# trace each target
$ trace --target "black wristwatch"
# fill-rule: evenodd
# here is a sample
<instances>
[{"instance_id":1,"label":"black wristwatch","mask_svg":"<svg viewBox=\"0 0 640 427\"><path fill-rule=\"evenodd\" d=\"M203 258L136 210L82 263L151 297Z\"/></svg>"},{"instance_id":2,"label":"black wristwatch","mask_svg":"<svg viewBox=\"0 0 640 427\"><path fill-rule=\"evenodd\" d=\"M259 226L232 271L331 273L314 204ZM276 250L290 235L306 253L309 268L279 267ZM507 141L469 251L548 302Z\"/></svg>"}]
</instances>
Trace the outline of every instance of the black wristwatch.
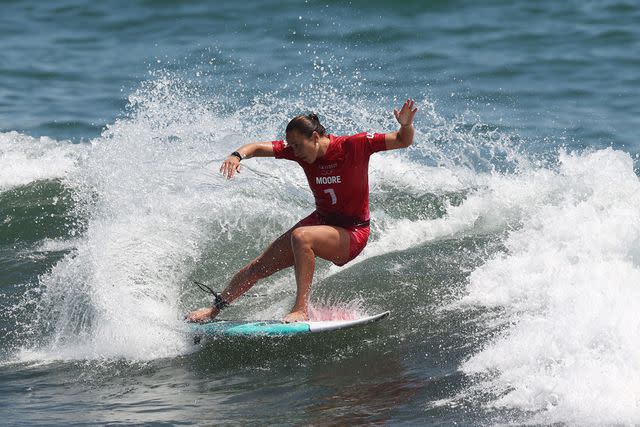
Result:
<instances>
[{"instance_id":1,"label":"black wristwatch","mask_svg":"<svg viewBox=\"0 0 640 427\"><path fill-rule=\"evenodd\" d=\"M237 157L240 161L244 159L243 158L239 152L235 151L231 153L231 156L233 156Z\"/></svg>"}]
</instances>

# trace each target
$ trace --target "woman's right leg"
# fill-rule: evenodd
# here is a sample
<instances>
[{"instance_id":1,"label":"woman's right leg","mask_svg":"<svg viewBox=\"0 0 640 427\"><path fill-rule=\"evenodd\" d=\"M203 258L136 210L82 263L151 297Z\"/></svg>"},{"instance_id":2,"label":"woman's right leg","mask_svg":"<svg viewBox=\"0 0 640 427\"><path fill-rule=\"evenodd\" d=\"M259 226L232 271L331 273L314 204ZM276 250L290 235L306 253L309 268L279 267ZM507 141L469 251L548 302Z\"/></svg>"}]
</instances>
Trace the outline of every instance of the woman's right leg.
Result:
<instances>
[{"instance_id":1,"label":"woman's right leg","mask_svg":"<svg viewBox=\"0 0 640 427\"><path fill-rule=\"evenodd\" d=\"M291 245L291 233L295 227L286 232L275 240L263 253L248 264L235 274L221 295L225 301L230 302L234 300L249 290L256 282L273 274L283 269L294 265L294 258Z\"/></svg>"},{"instance_id":2,"label":"woman's right leg","mask_svg":"<svg viewBox=\"0 0 640 427\"><path fill-rule=\"evenodd\" d=\"M244 267L237 273L233 277L227 286L221 294L222 298L229 303L236 299L251 288L257 281L285 268L293 266L294 260L291 244L291 232L298 224L279 237L259 256ZM219 314L219 310L214 307L207 307L190 312L186 317L187 320L194 322L206 321L215 317Z\"/></svg>"}]
</instances>

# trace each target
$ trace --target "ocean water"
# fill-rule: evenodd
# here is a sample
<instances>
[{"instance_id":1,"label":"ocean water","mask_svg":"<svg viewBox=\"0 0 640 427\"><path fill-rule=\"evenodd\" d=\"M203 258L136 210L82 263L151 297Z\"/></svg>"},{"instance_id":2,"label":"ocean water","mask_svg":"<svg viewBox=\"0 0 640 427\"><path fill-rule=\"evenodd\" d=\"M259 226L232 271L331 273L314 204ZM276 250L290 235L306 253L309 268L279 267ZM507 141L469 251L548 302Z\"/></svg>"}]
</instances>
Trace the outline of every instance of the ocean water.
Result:
<instances>
[{"instance_id":1,"label":"ocean water","mask_svg":"<svg viewBox=\"0 0 640 427\"><path fill-rule=\"evenodd\" d=\"M378 1L177 2L153 0L87 2L78 0L2 1L0 32L0 425L212 424L567 425L640 424L640 181L638 175L640 112L640 9L635 1L410 1L394 4ZM418 102L415 143L409 149L373 155L370 166L372 234L364 253L342 268L318 261L311 300L319 313L332 306L368 314L390 309L391 318L366 328L300 338L215 340L194 346L181 320L184 313L209 301L191 282L199 279L220 290L235 272L314 207L303 173L292 162L250 158L238 178L226 182L217 171L227 153L249 141L280 139L292 116L314 110L332 134L396 130L392 109L411 96ZM291 269L267 278L223 314L229 319L274 319L285 315L293 302L295 283Z\"/></svg>"}]
</instances>

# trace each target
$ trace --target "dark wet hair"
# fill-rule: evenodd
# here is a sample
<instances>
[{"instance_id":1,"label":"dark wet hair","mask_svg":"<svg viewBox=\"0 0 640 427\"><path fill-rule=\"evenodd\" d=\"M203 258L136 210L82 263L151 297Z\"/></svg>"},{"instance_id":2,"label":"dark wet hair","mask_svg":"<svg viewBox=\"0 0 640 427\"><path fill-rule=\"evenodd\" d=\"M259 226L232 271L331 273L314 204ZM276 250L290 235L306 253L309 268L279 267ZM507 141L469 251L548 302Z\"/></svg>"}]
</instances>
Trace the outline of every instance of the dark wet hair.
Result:
<instances>
[{"instance_id":1,"label":"dark wet hair","mask_svg":"<svg viewBox=\"0 0 640 427\"><path fill-rule=\"evenodd\" d=\"M307 115L299 115L293 118L288 124L286 128L286 133L295 130L301 133L304 137L311 138L313 131L317 132L321 136L326 136L326 129L320 123L318 116L314 113L311 113Z\"/></svg>"}]
</instances>

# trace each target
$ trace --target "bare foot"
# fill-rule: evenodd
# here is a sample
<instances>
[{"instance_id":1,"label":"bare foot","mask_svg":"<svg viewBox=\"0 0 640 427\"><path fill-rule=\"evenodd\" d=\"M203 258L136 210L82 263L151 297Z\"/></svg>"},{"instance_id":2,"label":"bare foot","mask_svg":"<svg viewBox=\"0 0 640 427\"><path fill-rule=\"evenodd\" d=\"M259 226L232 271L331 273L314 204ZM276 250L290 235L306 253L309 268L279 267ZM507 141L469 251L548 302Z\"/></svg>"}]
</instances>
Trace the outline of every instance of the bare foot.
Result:
<instances>
[{"instance_id":1,"label":"bare foot","mask_svg":"<svg viewBox=\"0 0 640 427\"><path fill-rule=\"evenodd\" d=\"M191 312L185 316L185 319L190 322L205 322L213 319L217 315L219 311L212 307L202 308Z\"/></svg>"},{"instance_id":2,"label":"bare foot","mask_svg":"<svg viewBox=\"0 0 640 427\"><path fill-rule=\"evenodd\" d=\"M293 311L288 314L283 318L283 322L288 323L304 321L308 320L308 316L304 310L300 310L296 311Z\"/></svg>"}]
</instances>

